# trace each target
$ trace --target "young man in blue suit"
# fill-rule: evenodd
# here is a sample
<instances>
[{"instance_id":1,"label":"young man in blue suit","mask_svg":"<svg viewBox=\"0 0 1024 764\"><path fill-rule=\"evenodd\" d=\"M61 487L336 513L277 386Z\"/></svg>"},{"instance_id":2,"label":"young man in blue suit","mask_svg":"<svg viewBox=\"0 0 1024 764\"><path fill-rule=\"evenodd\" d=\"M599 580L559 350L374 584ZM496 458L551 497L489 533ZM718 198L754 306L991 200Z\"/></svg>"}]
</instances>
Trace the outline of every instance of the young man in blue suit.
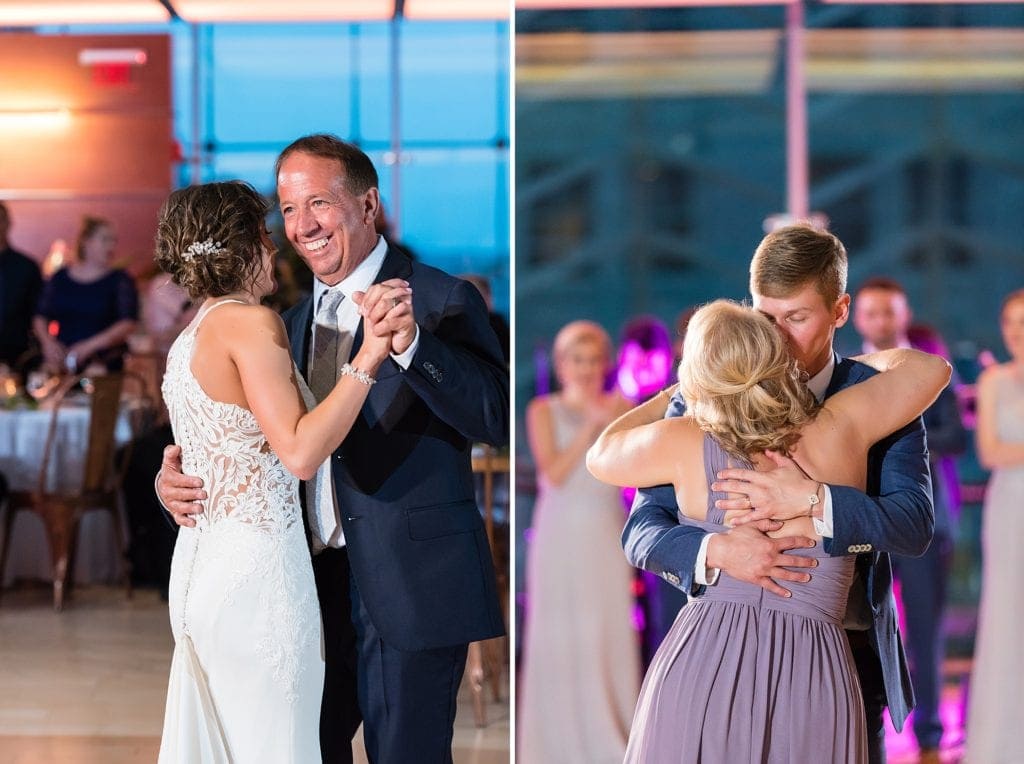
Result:
<instances>
[{"instance_id":1,"label":"young man in blue suit","mask_svg":"<svg viewBox=\"0 0 1024 764\"><path fill-rule=\"evenodd\" d=\"M845 486L825 486L823 502L817 499L818 483L806 477L792 461L777 456L778 469L768 473L734 469L720 473L712 489L744 495L718 504L727 509L750 509L746 524L713 535L678 523L674 492L668 486L639 490L623 534L623 546L632 564L654 572L687 593L699 593L703 586L714 585L721 570L742 581L757 583L775 595L788 596L785 586L798 586L813 576L813 560L785 553L795 548L811 546L815 541L800 537L773 539L764 534L776 521L810 515L830 555L857 554L856 576L851 590L845 623L864 695L871 762L885 762L883 711L887 705L894 724L899 730L915 702L894 608L890 552L913 556L922 554L930 542L934 523L928 462L923 425L919 419L875 445L870 453L867 493ZM844 246L834 235L796 224L768 234L756 250L749 270L753 305L776 323L808 377L808 385L820 399L876 373L866 366L837 356L832 347L834 334L849 318L850 296L846 294L847 260ZM669 408L668 416L682 414L683 403L677 394Z\"/></svg>"},{"instance_id":2,"label":"young man in blue suit","mask_svg":"<svg viewBox=\"0 0 1024 764\"><path fill-rule=\"evenodd\" d=\"M504 633L491 554L474 496L470 451L473 442L505 443L509 427L509 377L482 298L473 285L414 261L376 233L374 226L380 204L376 170L362 150L331 135L312 135L297 140L283 151L276 164L279 199L288 239L315 274L314 294L283 314L295 362L315 392L324 354L317 350L319 332L337 333L329 364L331 375L361 345L361 315L374 330L392 335L392 356L380 369L367 400L348 437L321 470L322 482L307 483L306 517L324 626L326 673L320 735L324 762L352 762L351 739L362 720L368 759L375 764L450 762L456 695L465 666L468 643ZM205 496L197 480L181 474L177 446L167 450L157 486L161 498L180 524L187 524ZM396 326L379 323L391 305L381 300L380 281L403 278L412 288L413 314ZM340 292L340 303L327 299Z\"/></svg>"}]
</instances>

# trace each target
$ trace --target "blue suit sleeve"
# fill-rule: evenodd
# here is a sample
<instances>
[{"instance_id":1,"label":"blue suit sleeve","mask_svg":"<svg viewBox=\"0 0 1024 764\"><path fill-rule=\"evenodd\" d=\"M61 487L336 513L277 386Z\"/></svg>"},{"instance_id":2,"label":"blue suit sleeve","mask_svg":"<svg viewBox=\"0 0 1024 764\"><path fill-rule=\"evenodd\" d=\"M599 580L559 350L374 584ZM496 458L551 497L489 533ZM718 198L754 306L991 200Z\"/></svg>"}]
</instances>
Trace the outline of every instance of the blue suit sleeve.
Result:
<instances>
[{"instance_id":1,"label":"blue suit sleeve","mask_svg":"<svg viewBox=\"0 0 1024 764\"><path fill-rule=\"evenodd\" d=\"M678 517L678 507L673 488L667 485L638 489L622 535L622 544L627 558L631 564L655 574L687 593L698 594L704 587L694 587L694 571L699 550L705 531L699 527L680 524ZM682 415L684 408L681 397L677 393L673 398L666 413L666 417Z\"/></svg>"},{"instance_id":2,"label":"blue suit sleeve","mask_svg":"<svg viewBox=\"0 0 1024 764\"><path fill-rule=\"evenodd\" d=\"M833 508L833 539L824 539L824 548L831 555L848 554L851 546L869 544L875 552L887 552L916 557L923 554L931 541L934 529L934 511L927 449L923 421L918 419L872 447L868 457L868 479L866 493L852 487L831 485Z\"/></svg>"},{"instance_id":3,"label":"blue suit sleeve","mask_svg":"<svg viewBox=\"0 0 1024 764\"><path fill-rule=\"evenodd\" d=\"M510 384L508 369L503 359L498 339L490 325L485 305L476 288L464 281L454 279L437 324L431 332L420 326L419 344L406 378L409 384L426 403L434 414L468 439L500 446L509 441Z\"/></svg>"}]
</instances>

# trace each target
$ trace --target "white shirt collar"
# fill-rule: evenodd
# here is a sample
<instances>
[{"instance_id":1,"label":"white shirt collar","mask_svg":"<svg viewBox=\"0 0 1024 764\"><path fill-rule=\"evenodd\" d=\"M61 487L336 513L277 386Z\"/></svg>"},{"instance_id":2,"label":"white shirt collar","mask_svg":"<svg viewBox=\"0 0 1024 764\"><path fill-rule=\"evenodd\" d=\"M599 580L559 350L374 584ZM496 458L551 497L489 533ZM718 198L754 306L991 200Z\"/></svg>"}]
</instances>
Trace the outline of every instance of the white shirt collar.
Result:
<instances>
[{"instance_id":1,"label":"white shirt collar","mask_svg":"<svg viewBox=\"0 0 1024 764\"><path fill-rule=\"evenodd\" d=\"M831 353L825 366L816 374L807 381L807 386L815 396L820 403L824 398L832 377L836 364L836 357L834 352Z\"/></svg>"},{"instance_id":2,"label":"white shirt collar","mask_svg":"<svg viewBox=\"0 0 1024 764\"><path fill-rule=\"evenodd\" d=\"M336 285L332 287L315 278L313 284L313 305L315 314L321 295L331 289L340 289L348 301L355 291L366 291L373 283L383 264L387 251L387 244L382 236L378 236L377 243L371 252L349 275Z\"/></svg>"}]
</instances>

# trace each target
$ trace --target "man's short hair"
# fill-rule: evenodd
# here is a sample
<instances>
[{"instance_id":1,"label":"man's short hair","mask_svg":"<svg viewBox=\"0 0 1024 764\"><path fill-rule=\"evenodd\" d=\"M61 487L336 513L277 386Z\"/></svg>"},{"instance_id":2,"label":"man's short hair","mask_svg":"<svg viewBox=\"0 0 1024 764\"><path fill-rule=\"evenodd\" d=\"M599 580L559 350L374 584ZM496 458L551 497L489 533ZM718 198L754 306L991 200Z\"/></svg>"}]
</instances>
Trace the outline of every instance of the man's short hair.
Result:
<instances>
[{"instance_id":1,"label":"man's short hair","mask_svg":"<svg viewBox=\"0 0 1024 764\"><path fill-rule=\"evenodd\" d=\"M884 276L873 276L864 281L857 290L856 294L858 295L867 290L873 290L889 292L906 295L906 291L898 281L892 278Z\"/></svg>"},{"instance_id":2,"label":"man's short hair","mask_svg":"<svg viewBox=\"0 0 1024 764\"><path fill-rule=\"evenodd\" d=\"M313 134L298 139L282 150L275 163L275 179L279 174L283 163L292 153L303 153L315 156L339 161L345 172L347 190L356 195L363 194L371 188L376 188L379 184L378 174L369 157L357 146L330 134Z\"/></svg>"},{"instance_id":3,"label":"man's short hair","mask_svg":"<svg viewBox=\"0 0 1024 764\"><path fill-rule=\"evenodd\" d=\"M848 263L845 247L834 234L803 224L795 224L783 227L765 236L757 248L751 262L749 286L751 293L773 298L786 298L812 282L827 305L832 306L846 290Z\"/></svg>"}]
</instances>

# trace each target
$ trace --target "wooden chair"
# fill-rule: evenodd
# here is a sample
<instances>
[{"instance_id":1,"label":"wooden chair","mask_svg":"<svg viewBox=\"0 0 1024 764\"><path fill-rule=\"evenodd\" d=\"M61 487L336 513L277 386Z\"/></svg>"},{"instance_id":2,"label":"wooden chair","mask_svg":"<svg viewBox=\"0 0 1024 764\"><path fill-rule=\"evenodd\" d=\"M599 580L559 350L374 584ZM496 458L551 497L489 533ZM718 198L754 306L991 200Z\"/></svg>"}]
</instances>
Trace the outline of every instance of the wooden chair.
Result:
<instances>
[{"instance_id":1,"label":"wooden chair","mask_svg":"<svg viewBox=\"0 0 1024 764\"><path fill-rule=\"evenodd\" d=\"M140 399L145 402L145 420L140 424L133 421L133 431L135 435L141 434L140 430L166 423L169 419L161 392L161 383L165 369L165 358L161 353L153 352L131 352L125 355L123 376L126 393Z\"/></svg>"},{"instance_id":2,"label":"wooden chair","mask_svg":"<svg viewBox=\"0 0 1024 764\"><path fill-rule=\"evenodd\" d=\"M123 379L120 374L91 377L90 415L87 446L81 485L74 491L49 490L47 476L55 444L59 412L68 392L81 381L82 376L72 376L64 380L53 397L53 408L41 462L37 488L30 491L11 491L3 521L3 539L0 543L0 576L5 569L14 515L18 510L29 510L38 514L44 523L51 552L54 606L57 611L62 611L66 595L71 588L79 522L86 511L105 510L110 512L128 597L132 593L126 553L126 542L118 505L123 466L127 464L129 453L122 454L121 469L113 470L115 451L115 431L118 420Z\"/></svg>"},{"instance_id":3,"label":"wooden chair","mask_svg":"<svg viewBox=\"0 0 1024 764\"><path fill-rule=\"evenodd\" d=\"M499 539L494 520L494 503L495 475L509 472L509 457L498 453L493 447L477 445L480 455L472 457L473 472L482 475L483 510L486 533L494 560L499 594L503 609L504 621L508 625L508 564L507 543L504 538ZM471 643L469 647L466 672L472 694L476 725L481 728L487 725L486 701L484 697L485 683L489 678L493 700L498 701L501 695L501 681L507 661L507 638L501 637L495 639Z\"/></svg>"}]
</instances>

